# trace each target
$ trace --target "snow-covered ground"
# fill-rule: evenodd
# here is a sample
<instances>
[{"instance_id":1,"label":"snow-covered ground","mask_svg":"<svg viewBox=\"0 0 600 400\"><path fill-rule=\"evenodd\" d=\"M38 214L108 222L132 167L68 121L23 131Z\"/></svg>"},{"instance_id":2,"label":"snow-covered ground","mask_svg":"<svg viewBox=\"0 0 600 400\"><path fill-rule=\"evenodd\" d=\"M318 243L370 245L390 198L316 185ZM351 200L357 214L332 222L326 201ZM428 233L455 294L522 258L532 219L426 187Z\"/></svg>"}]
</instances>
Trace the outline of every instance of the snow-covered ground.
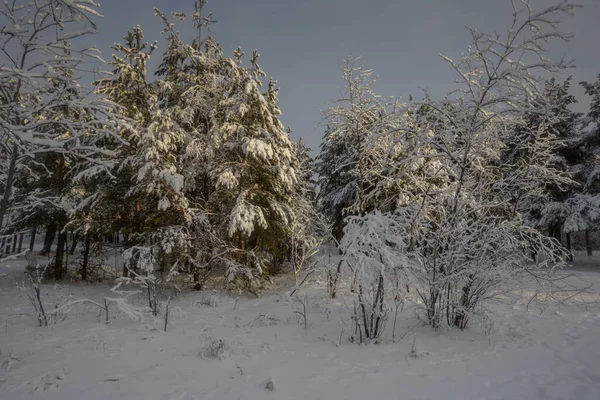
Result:
<instances>
[{"instance_id":1,"label":"snow-covered ground","mask_svg":"<svg viewBox=\"0 0 600 400\"><path fill-rule=\"evenodd\" d=\"M550 307L542 313L535 307L526 308L526 299L516 304L497 307L497 320L489 335L475 326L469 331L444 330L437 332L419 324L410 311L399 314L395 341L377 345L360 346L347 341L349 313L342 299L329 300L321 282L315 280L302 290L307 299L308 330L295 311L301 308L299 301L284 294L265 295L259 298L239 297L225 293L186 293L172 301L172 317L167 332L163 332L162 319L134 322L111 310L110 323L104 324L97 309L85 306L72 309L64 320L48 327L38 327L31 306L14 284L23 278L23 260L0 266L0 400L41 398L62 400L99 399L153 399L176 400L203 399L403 399L512 399L561 399L600 400L600 309L595 306ZM111 293L108 285L50 284L45 286L43 295L51 308L53 299L63 302L70 296L100 300ZM597 294L600 290L600 258L577 257L575 266ZM225 346L216 358L207 350L210 344L219 342L220 337ZM270 378L273 384L272 391L265 389Z\"/></svg>"}]
</instances>

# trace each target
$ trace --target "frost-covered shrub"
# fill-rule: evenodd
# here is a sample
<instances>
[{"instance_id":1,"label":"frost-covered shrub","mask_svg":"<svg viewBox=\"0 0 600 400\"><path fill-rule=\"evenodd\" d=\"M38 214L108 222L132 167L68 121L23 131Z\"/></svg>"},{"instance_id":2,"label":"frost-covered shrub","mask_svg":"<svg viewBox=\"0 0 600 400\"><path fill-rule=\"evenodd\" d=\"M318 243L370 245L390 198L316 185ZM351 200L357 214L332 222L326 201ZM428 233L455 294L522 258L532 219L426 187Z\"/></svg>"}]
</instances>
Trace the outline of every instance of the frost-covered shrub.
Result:
<instances>
[{"instance_id":1,"label":"frost-covered shrub","mask_svg":"<svg viewBox=\"0 0 600 400\"><path fill-rule=\"evenodd\" d=\"M202 294L199 300L195 301L194 304L196 305L200 305L209 307L214 308L219 306L220 304L218 295L216 291L214 291L210 294Z\"/></svg>"},{"instance_id":2,"label":"frost-covered shrub","mask_svg":"<svg viewBox=\"0 0 600 400\"><path fill-rule=\"evenodd\" d=\"M210 342L207 346L200 354L203 358L213 358L223 360L231 356L231 346L229 342L225 339L219 337Z\"/></svg>"},{"instance_id":3,"label":"frost-covered shrub","mask_svg":"<svg viewBox=\"0 0 600 400\"><path fill-rule=\"evenodd\" d=\"M401 228L394 220L392 214L383 214L376 211L363 217L349 217L346 222L345 233L340 244L340 248L343 253L343 259L349 266L352 272L351 278L352 294L354 300L353 309L353 322L354 326L353 339L361 343L379 339L383 333L390 307L387 302L386 293L411 284L418 267L405 256L406 249L405 236L401 235Z\"/></svg>"},{"instance_id":4,"label":"frost-covered shrub","mask_svg":"<svg viewBox=\"0 0 600 400\"><path fill-rule=\"evenodd\" d=\"M148 306L154 316L158 316L159 306L159 294L158 279L155 274L157 262L152 252L152 247L135 246L125 250L123 254L124 264L133 278L124 277L118 279L118 286L131 283L142 288L147 296Z\"/></svg>"},{"instance_id":5,"label":"frost-covered shrub","mask_svg":"<svg viewBox=\"0 0 600 400\"><path fill-rule=\"evenodd\" d=\"M274 315L268 315L260 313L258 317L255 318L254 323L256 323L260 326L273 326L278 324L279 320L279 318Z\"/></svg>"},{"instance_id":6,"label":"frost-covered shrub","mask_svg":"<svg viewBox=\"0 0 600 400\"><path fill-rule=\"evenodd\" d=\"M419 298L425 320L435 328L445 325L465 329L473 320L488 324L486 303L509 291L536 284L541 292L553 299L570 298L574 289L556 273L565 255L560 243L528 225L522 211L526 205L548 198L549 188L565 188L573 184L570 176L558 168L555 155L559 143L554 127L564 121L564 116L555 113L557 99L543 91L543 77L549 73L561 71L570 65L564 59L554 62L548 58L547 42L553 39L567 40L571 37L558 29L558 16L573 13L576 6L565 1L535 14L525 0L515 8L512 26L503 34L485 34L471 27L472 43L467 52L457 60L443 58L457 74L457 87L438 102L426 95L425 99L367 115L367 122L349 106L342 110L343 122L349 117L364 125L343 166L346 179L331 199L334 205L341 198L353 201L342 210L359 216L345 219L347 226L341 244L345 259L353 272L355 322L359 341L378 338L387 317L386 296L392 281L403 282L394 289L402 291L404 284ZM347 123L332 128L330 138L342 137L350 128ZM508 147L520 156L512 160L505 157ZM516 130L526 134L527 140L515 140ZM527 121L532 113L538 118L534 127ZM584 226L574 221L568 228ZM401 272L397 278L391 278L396 271Z\"/></svg>"},{"instance_id":7,"label":"frost-covered shrub","mask_svg":"<svg viewBox=\"0 0 600 400\"><path fill-rule=\"evenodd\" d=\"M269 376L265 383L265 389L269 391L273 391L275 390L275 386L273 377L271 376Z\"/></svg>"}]
</instances>

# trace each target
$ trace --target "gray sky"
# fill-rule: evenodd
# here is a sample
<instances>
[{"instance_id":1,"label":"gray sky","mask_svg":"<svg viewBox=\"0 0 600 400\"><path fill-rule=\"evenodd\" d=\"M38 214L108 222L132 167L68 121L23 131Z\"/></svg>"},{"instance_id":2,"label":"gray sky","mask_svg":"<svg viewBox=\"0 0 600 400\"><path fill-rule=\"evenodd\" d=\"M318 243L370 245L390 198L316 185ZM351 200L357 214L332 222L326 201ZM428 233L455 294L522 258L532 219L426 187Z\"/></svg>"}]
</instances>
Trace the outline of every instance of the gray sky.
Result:
<instances>
[{"instance_id":1,"label":"gray sky","mask_svg":"<svg viewBox=\"0 0 600 400\"><path fill-rule=\"evenodd\" d=\"M277 80L280 87L280 105L283 123L292 127L294 138L302 137L313 150L317 150L324 130L315 127L321 121L320 110L339 94L341 83L339 65L348 56L362 56L368 67L373 69L378 78L377 88L380 94L403 96L410 94L421 97L420 87L428 89L434 96L440 96L451 87L455 75L437 54L442 53L456 60L470 43L470 35L465 26L470 25L484 31L504 31L510 21L512 9L508 0L210 0L206 8L218 22L213 25L212 32L228 54L240 44L248 56L255 47L261 55L260 64L267 74ZM153 6L165 12L182 11L193 13L193 0L100 0L100 11L104 16L99 22L99 33L94 39L106 59L110 59L110 44L120 40L133 25L141 25L149 42L160 37L161 22L154 15ZM578 10L576 16L564 19L563 30L574 33L575 37L569 44L554 44L556 58L564 55L576 59L577 68L568 72L574 76L574 82L594 80L600 69L600 0L578 0L585 8ZM585 111L588 103L578 83L572 91L582 102L577 111ZM536 10L554 4L557 0L530 0ZM191 39L193 33L185 22L177 25ZM159 59L165 47L161 40L155 60Z\"/></svg>"}]
</instances>

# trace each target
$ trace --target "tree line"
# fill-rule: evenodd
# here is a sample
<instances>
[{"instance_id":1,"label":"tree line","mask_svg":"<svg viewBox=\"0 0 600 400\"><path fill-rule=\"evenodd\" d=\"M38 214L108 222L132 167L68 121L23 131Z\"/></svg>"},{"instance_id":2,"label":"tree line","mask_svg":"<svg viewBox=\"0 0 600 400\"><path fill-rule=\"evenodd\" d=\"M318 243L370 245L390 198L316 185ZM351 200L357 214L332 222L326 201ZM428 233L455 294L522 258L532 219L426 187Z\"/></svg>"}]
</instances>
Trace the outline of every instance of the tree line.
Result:
<instances>
[{"instance_id":1,"label":"tree line","mask_svg":"<svg viewBox=\"0 0 600 400\"><path fill-rule=\"evenodd\" d=\"M123 238L124 277L138 281L185 273L194 288L201 289L206 278L217 268L230 280L246 284L290 267L300 282L300 272L312 261L323 241L335 243L343 257L329 273L329 282L336 285L347 270L354 304L356 337L361 341L378 338L387 319L389 294L396 300L415 292L423 305L424 319L433 326L449 325L464 329L471 321L488 319L484 303L533 279L553 297L570 290L554 272L569 255L572 232L597 230L599 221L600 81L582 84L591 101L588 114L572 112L577 100L570 92L573 79L560 75L574 65L566 59L551 60L549 42L572 38L559 29L558 17L572 14L577 7L566 0L538 12L525 3L513 3L513 17L505 33L484 33L470 27L472 43L460 59L443 58L456 75L455 87L440 100L425 92L421 100L386 99L375 92L373 73L357 60L348 59L342 70L345 93L323 112L325 133L319 156L313 161L304 143L292 141L279 116L277 83L261 69L257 50L248 55L239 47L228 57L208 29L213 19L204 11L206 0L197 0L193 14L155 12L162 25L162 44L145 42L142 27L134 26L120 43L114 44L112 60L90 89L81 83L82 72L91 60L101 61L94 47L76 48L77 39L95 33L98 4L90 0L42 0L32 3L1 3L0 128L0 230L5 241L23 229L46 228L45 253L58 237L50 275L63 280L67 271L65 253L68 233L83 246L82 279L86 279L89 256L108 237ZM176 23L192 23L197 34L190 42L179 33ZM152 56L161 60L149 79L147 65Z\"/></svg>"}]
</instances>

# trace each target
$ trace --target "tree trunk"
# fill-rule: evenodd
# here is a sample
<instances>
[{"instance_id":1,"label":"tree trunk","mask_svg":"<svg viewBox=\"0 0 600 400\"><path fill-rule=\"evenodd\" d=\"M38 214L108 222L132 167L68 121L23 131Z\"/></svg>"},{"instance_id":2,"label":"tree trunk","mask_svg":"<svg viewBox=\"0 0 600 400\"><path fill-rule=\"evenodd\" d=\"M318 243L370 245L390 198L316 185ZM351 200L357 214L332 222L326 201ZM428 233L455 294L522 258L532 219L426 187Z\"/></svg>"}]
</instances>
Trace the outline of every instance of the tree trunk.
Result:
<instances>
[{"instance_id":1,"label":"tree trunk","mask_svg":"<svg viewBox=\"0 0 600 400\"><path fill-rule=\"evenodd\" d=\"M14 229L12 246L12 253L15 253L17 248L17 236L16 229Z\"/></svg>"},{"instance_id":2,"label":"tree trunk","mask_svg":"<svg viewBox=\"0 0 600 400\"><path fill-rule=\"evenodd\" d=\"M558 241L562 246L562 225L560 222L555 225L554 237L558 240Z\"/></svg>"},{"instance_id":3,"label":"tree trunk","mask_svg":"<svg viewBox=\"0 0 600 400\"><path fill-rule=\"evenodd\" d=\"M19 236L18 251L20 254L22 250L22 246L24 237L24 233L21 233Z\"/></svg>"},{"instance_id":4,"label":"tree trunk","mask_svg":"<svg viewBox=\"0 0 600 400\"><path fill-rule=\"evenodd\" d=\"M55 257L54 274L56 280L60 280L63 278L64 268L64 264L63 266L67 236L67 232L61 230L58 236L56 251Z\"/></svg>"},{"instance_id":5,"label":"tree trunk","mask_svg":"<svg viewBox=\"0 0 600 400\"><path fill-rule=\"evenodd\" d=\"M195 268L193 274L193 290L198 291L202 290L202 286L200 280L200 273L198 269L199 268Z\"/></svg>"},{"instance_id":6,"label":"tree trunk","mask_svg":"<svg viewBox=\"0 0 600 400\"><path fill-rule=\"evenodd\" d=\"M587 229L585 231L585 239L587 255L589 257L591 257L593 252L592 247L590 235L590 231L591 230Z\"/></svg>"},{"instance_id":7,"label":"tree trunk","mask_svg":"<svg viewBox=\"0 0 600 400\"><path fill-rule=\"evenodd\" d=\"M50 253L52 249L52 245L54 241L56 235L57 229L57 224L53 222L47 225L46 234L44 241L44 246L41 252L40 251L40 255L46 255Z\"/></svg>"},{"instance_id":8,"label":"tree trunk","mask_svg":"<svg viewBox=\"0 0 600 400\"><path fill-rule=\"evenodd\" d=\"M77 245L77 240L75 235L72 231L71 236L72 234L72 244L69 250L69 254L73 256Z\"/></svg>"},{"instance_id":9,"label":"tree trunk","mask_svg":"<svg viewBox=\"0 0 600 400\"><path fill-rule=\"evenodd\" d=\"M35 239L37 231L37 227L35 225L32 229L31 237L30 241L30 245L29 247L30 251L33 251L35 243Z\"/></svg>"},{"instance_id":10,"label":"tree trunk","mask_svg":"<svg viewBox=\"0 0 600 400\"><path fill-rule=\"evenodd\" d=\"M553 223L549 225L549 229L548 236L554 238L561 244L562 244L561 232L561 228L560 223Z\"/></svg>"},{"instance_id":11,"label":"tree trunk","mask_svg":"<svg viewBox=\"0 0 600 400\"><path fill-rule=\"evenodd\" d=\"M12 235L8 234L4 236L5 254L7 254L7 255L11 253L11 236Z\"/></svg>"},{"instance_id":12,"label":"tree trunk","mask_svg":"<svg viewBox=\"0 0 600 400\"><path fill-rule=\"evenodd\" d=\"M573 255L571 249L571 233L569 232L567 233L566 234L566 248L568 253L567 256L567 261L569 262L573 262Z\"/></svg>"},{"instance_id":13,"label":"tree trunk","mask_svg":"<svg viewBox=\"0 0 600 400\"><path fill-rule=\"evenodd\" d=\"M128 248L130 245L129 239L129 235L126 233L124 233L124 248ZM122 274L126 279L128 276L128 271L126 263L124 261L123 266Z\"/></svg>"},{"instance_id":14,"label":"tree trunk","mask_svg":"<svg viewBox=\"0 0 600 400\"><path fill-rule=\"evenodd\" d=\"M193 266L193 290L198 291L202 290L202 286L200 270L197 266ZM206 260L205 255L201 255L201 261L202 265L206 265Z\"/></svg>"},{"instance_id":15,"label":"tree trunk","mask_svg":"<svg viewBox=\"0 0 600 400\"><path fill-rule=\"evenodd\" d=\"M13 186L16 167L16 161L18 157L19 149L17 143L13 143L11 158L7 175L6 183L4 192L2 200L0 203L0 233L4 227L4 220L9 204Z\"/></svg>"},{"instance_id":16,"label":"tree trunk","mask_svg":"<svg viewBox=\"0 0 600 400\"><path fill-rule=\"evenodd\" d=\"M89 259L89 254L91 245L91 241L90 237L86 235L85 240L84 238L83 258L82 263L81 276L83 281L87 281L87 275Z\"/></svg>"}]
</instances>

